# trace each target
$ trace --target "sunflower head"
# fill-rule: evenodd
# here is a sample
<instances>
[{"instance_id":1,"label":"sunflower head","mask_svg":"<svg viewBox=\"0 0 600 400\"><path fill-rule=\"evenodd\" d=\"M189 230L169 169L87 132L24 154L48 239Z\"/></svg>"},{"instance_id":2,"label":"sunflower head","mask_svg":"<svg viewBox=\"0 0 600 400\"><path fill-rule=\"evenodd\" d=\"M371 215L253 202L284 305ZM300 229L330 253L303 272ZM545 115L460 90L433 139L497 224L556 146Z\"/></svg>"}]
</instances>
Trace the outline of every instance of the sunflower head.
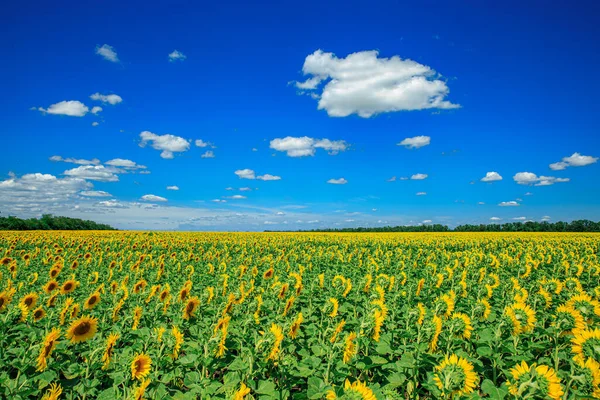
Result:
<instances>
[{"instance_id":1,"label":"sunflower head","mask_svg":"<svg viewBox=\"0 0 600 400\"><path fill-rule=\"evenodd\" d=\"M50 293L58 288L58 283L56 280L52 279L44 286L44 291L49 294Z\"/></svg>"},{"instance_id":2,"label":"sunflower head","mask_svg":"<svg viewBox=\"0 0 600 400\"><path fill-rule=\"evenodd\" d=\"M188 319L194 316L194 314L196 310L200 303L200 301L198 297L194 296L188 300L184 308L183 314L183 318L187 320Z\"/></svg>"},{"instance_id":3,"label":"sunflower head","mask_svg":"<svg viewBox=\"0 0 600 400\"><path fill-rule=\"evenodd\" d=\"M572 343L572 353L575 354L574 359L581 367L589 359L597 363L600 363L600 329L597 328L593 330L587 329L574 332L574 336L571 341Z\"/></svg>"},{"instance_id":4,"label":"sunflower head","mask_svg":"<svg viewBox=\"0 0 600 400\"><path fill-rule=\"evenodd\" d=\"M23 306L27 307L28 311L34 308L37 302L38 298L38 294L34 292L31 292L23 297L20 302Z\"/></svg>"},{"instance_id":5,"label":"sunflower head","mask_svg":"<svg viewBox=\"0 0 600 400\"><path fill-rule=\"evenodd\" d=\"M79 282L73 279L70 279L65 282L64 283L61 288L61 294L67 294L71 293L78 287L79 283Z\"/></svg>"},{"instance_id":6,"label":"sunflower head","mask_svg":"<svg viewBox=\"0 0 600 400\"><path fill-rule=\"evenodd\" d=\"M152 362L151 358L147 355L142 353L136 355L133 360L131 364L132 379L142 380L144 378L150 373Z\"/></svg>"},{"instance_id":7,"label":"sunflower head","mask_svg":"<svg viewBox=\"0 0 600 400\"><path fill-rule=\"evenodd\" d=\"M43 308L40 306L33 311L33 318L35 322L40 321L46 314Z\"/></svg>"},{"instance_id":8,"label":"sunflower head","mask_svg":"<svg viewBox=\"0 0 600 400\"><path fill-rule=\"evenodd\" d=\"M519 398L549 398L555 400L560 400L564 394L559 378L553 369L545 365L537 365L533 364L530 366L524 360L509 371L513 379L507 382L510 393Z\"/></svg>"},{"instance_id":9,"label":"sunflower head","mask_svg":"<svg viewBox=\"0 0 600 400\"><path fill-rule=\"evenodd\" d=\"M98 322L97 318L93 318L84 316L72 322L67 332L67 338L70 339L71 343L77 343L86 341L92 338L95 334L97 330L97 326Z\"/></svg>"},{"instance_id":10,"label":"sunflower head","mask_svg":"<svg viewBox=\"0 0 600 400\"><path fill-rule=\"evenodd\" d=\"M473 366L470 362L463 358L454 354L445 358L439 365L435 367L434 381L436 385L444 395L454 396L456 395L461 396L471 393L476 389L479 378L475 372Z\"/></svg>"},{"instance_id":11,"label":"sunflower head","mask_svg":"<svg viewBox=\"0 0 600 400\"><path fill-rule=\"evenodd\" d=\"M98 303L100 300L100 293L96 292L95 292L85 301L84 306L85 309L91 309L95 307Z\"/></svg>"}]
</instances>

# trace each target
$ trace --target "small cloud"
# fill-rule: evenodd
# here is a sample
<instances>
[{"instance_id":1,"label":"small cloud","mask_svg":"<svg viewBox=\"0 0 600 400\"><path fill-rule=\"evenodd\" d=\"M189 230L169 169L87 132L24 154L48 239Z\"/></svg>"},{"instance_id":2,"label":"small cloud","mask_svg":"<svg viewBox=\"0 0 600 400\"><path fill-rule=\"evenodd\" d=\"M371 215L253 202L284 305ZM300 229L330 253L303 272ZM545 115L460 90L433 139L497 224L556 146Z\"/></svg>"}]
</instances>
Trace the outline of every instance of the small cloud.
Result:
<instances>
[{"instance_id":1,"label":"small cloud","mask_svg":"<svg viewBox=\"0 0 600 400\"><path fill-rule=\"evenodd\" d=\"M549 167L553 170L563 170L569 167L578 167L585 166L596 163L599 158L597 157L582 155L578 152L574 152L571 156L563 157L562 161L550 164Z\"/></svg>"},{"instance_id":2,"label":"small cloud","mask_svg":"<svg viewBox=\"0 0 600 400\"><path fill-rule=\"evenodd\" d=\"M294 137L288 136L284 138L277 138L270 141L270 148L281 152L286 152L286 156L293 157L314 156L317 149L322 149L326 151L331 155L334 155L342 151L345 151L349 146L345 141L341 140L333 141L329 139L316 139L305 136L303 137Z\"/></svg>"},{"instance_id":3,"label":"small cloud","mask_svg":"<svg viewBox=\"0 0 600 400\"><path fill-rule=\"evenodd\" d=\"M121 97L119 95L113 94L104 95L97 92L98 93L91 94L90 99L97 101L101 101L103 103L107 103L111 105L115 105L120 103L123 101ZM101 111L102 110L99 106L100 110Z\"/></svg>"},{"instance_id":4,"label":"small cloud","mask_svg":"<svg viewBox=\"0 0 600 400\"><path fill-rule=\"evenodd\" d=\"M571 180L568 178L559 178L548 176L539 176L539 178L536 174L529 172L519 172L513 176L513 180L517 183L523 185L547 186L556 183L567 182Z\"/></svg>"},{"instance_id":5,"label":"small cloud","mask_svg":"<svg viewBox=\"0 0 600 400\"><path fill-rule=\"evenodd\" d=\"M96 46L95 52L96 54L101 56L106 60L114 63L119 62L119 60L116 52L113 47L107 44L105 44L101 46Z\"/></svg>"},{"instance_id":6,"label":"small cloud","mask_svg":"<svg viewBox=\"0 0 600 400\"><path fill-rule=\"evenodd\" d=\"M419 196L424 196L428 194L425 192L417 192L416 195Z\"/></svg>"},{"instance_id":7,"label":"small cloud","mask_svg":"<svg viewBox=\"0 0 600 400\"><path fill-rule=\"evenodd\" d=\"M256 179L255 173L254 170L248 169L244 169L240 170L236 170L234 173L241 179Z\"/></svg>"},{"instance_id":8,"label":"small cloud","mask_svg":"<svg viewBox=\"0 0 600 400\"><path fill-rule=\"evenodd\" d=\"M118 176L114 174L112 170L106 168L102 165L82 165L82 166L65 171L64 174L72 177L103 182L114 182L119 181Z\"/></svg>"},{"instance_id":9,"label":"small cloud","mask_svg":"<svg viewBox=\"0 0 600 400\"><path fill-rule=\"evenodd\" d=\"M170 62L180 61L184 61L187 57L181 52L177 50L175 50L169 54L168 57Z\"/></svg>"},{"instance_id":10,"label":"small cloud","mask_svg":"<svg viewBox=\"0 0 600 400\"><path fill-rule=\"evenodd\" d=\"M479 205L485 205L485 202L479 201L481 202L476 203Z\"/></svg>"},{"instance_id":11,"label":"small cloud","mask_svg":"<svg viewBox=\"0 0 600 400\"><path fill-rule=\"evenodd\" d=\"M210 147L215 147L211 144L213 143L206 142L201 139L198 139L194 141L196 146L201 148Z\"/></svg>"},{"instance_id":12,"label":"small cloud","mask_svg":"<svg viewBox=\"0 0 600 400\"><path fill-rule=\"evenodd\" d=\"M151 147L157 150L161 150L160 158L169 159L174 159L174 152L184 152L190 149L190 143L186 140L184 138L169 134L159 135L148 131L144 131L139 134L141 138L140 147L144 147L150 142Z\"/></svg>"},{"instance_id":13,"label":"small cloud","mask_svg":"<svg viewBox=\"0 0 600 400\"><path fill-rule=\"evenodd\" d=\"M432 139L428 136L414 136L416 137L407 138L396 144L399 146L403 146L410 149L416 149L429 145Z\"/></svg>"},{"instance_id":14,"label":"small cloud","mask_svg":"<svg viewBox=\"0 0 600 400\"><path fill-rule=\"evenodd\" d=\"M534 194L530 192L529 192L527 192L526 191L525 196L530 196Z\"/></svg>"},{"instance_id":15,"label":"small cloud","mask_svg":"<svg viewBox=\"0 0 600 400\"><path fill-rule=\"evenodd\" d=\"M506 201L498 204L499 206L504 207L520 206L520 204L518 202L514 201Z\"/></svg>"},{"instance_id":16,"label":"small cloud","mask_svg":"<svg viewBox=\"0 0 600 400\"><path fill-rule=\"evenodd\" d=\"M214 152L210 150L208 150L200 156L202 157L200 158L215 158Z\"/></svg>"},{"instance_id":17,"label":"small cloud","mask_svg":"<svg viewBox=\"0 0 600 400\"><path fill-rule=\"evenodd\" d=\"M235 195L231 196L227 196L228 199L238 200L241 199L245 199L248 197L241 195Z\"/></svg>"},{"instance_id":18,"label":"small cloud","mask_svg":"<svg viewBox=\"0 0 600 400\"><path fill-rule=\"evenodd\" d=\"M499 221L502 219L498 217L491 217L490 220L493 221Z\"/></svg>"},{"instance_id":19,"label":"small cloud","mask_svg":"<svg viewBox=\"0 0 600 400\"><path fill-rule=\"evenodd\" d=\"M343 185L348 183L348 182L345 178L333 179L334 178L327 180L327 183L332 184L339 185Z\"/></svg>"},{"instance_id":20,"label":"small cloud","mask_svg":"<svg viewBox=\"0 0 600 400\"><path fill-rule=\"evenodd\" d=\"M151 194L147 194L141 197L141 200L145 201L164 202L168 201L166 198L159 196Z\"/></svg>"},{"instance_id":21,"label":"small cloud","mask_svg":"<svg viewBox=\"0 0 600 400\"><path fill-rule=\"evenodd\" d=\"M423 180L427 178L429 176L426 174L419 173L417 174L412 175L410 179L413 180Z\"/></svg>"},{"instance_id":22,"label":"small cloud","mask_svg":"<svg viewBox=\"0 0 600 400\"><path fill-rule=\"evenodd\" d=\"M102 107L98 106L94 106L91 111L92 114L96 115L103 110Z\"/></svg>"},{"instance_id":23,"label":"small cloud","mask_svg":"<svg viewBox=\"0 0 600 400\"><path fill-rule=\"evenodd\" d=\"M85 116L88 112L89 108L82 103L75 100L69 101L63 101L51 105L46 109L39 107L38 110L43 113L47 114L60 115L79 117Z\"/></svg>"},{"instance_id":24,"label":"small cloud","mask_svg":"<svg viewBox=\"0 0 600 400\"><path fill-rule=\"evenodd\" d=\"M87 197L111 197L113 196L109 193L105 191L84 191L80 192L80 195Z\"/></svg>"},{"instance_id":25,"label":"small cloud","mask_svg":"<svg viewBox=\"0 0 600 400\"><path fill-rule=\"evenodd\" d=\"M256 152L259 150L256 148L252 148L251 151Z\"/></svg>"},{"instance_id":26,"label":"small cloud","mask_svg":"<svg viewBox=\"0 0 600 400\"><path fill-rule=\"evenodd\" d=\"M484 182L490 182L499 181L503 179L501 175L496 172L492 171L493 172L487 172L485 177L481 178L481 181Z\"/></svg>"},{"instance_id":27,"label":"small cloud","mask_svg":"<svg viewBox=\"0 0 600 400\"><path fill-rule=\"evenodd\" d=\"M256 179L266 181L274 181L281 180L281 178L282 177L269 174L265 174L263 175L257 176Z\"/></svg>"},{"instance_id":28,"label":"small cloud","mask_svg":"<svg viewBox=\"0 0 600 400\"><path fill-rule=\"evenodd\" d=\"M249 187L243 187L238 189L241 191L249 191L253 190Z\"/></svg>"},{"instance_id":29,"label":"small cloud","mask_svg":"<svg viewBox=\"0 0 600 400\"><path fill-rule=\"evenodd\" d=\"M92 124L91 125L95 127L99 125L99 123L97 122L92 122Z\"/></svg>"},{"instance_id":30,"label":"small cloud","mask_svg":"<svg viewBox=\"0 0 600 400\"><path fill-rule=\"evenodd\" d=\"M167 186L166 189L169 190L176 191L180 190L178 186L174 185L172 186Z\"/></svg>"},{"instance_id":31,"label":"small cloud","mask_svg":"<svg viewBox=\"0 0 600 400\"><path fill-rule=\"evenodd\" d=\"M516 217L512 218L513 220L522 221L526 220L526 217L522 216L523 217Z\"/></svg>"},{"instance_id":32,"label":"small cloud","mask_svg":"<svg viewBox=\"0 0 600 400\"><path fill-rule=\"evenodd\" d=\"M551 220L551 217L549 216L544 216L540 219L543 221L547 221Z\"/></svg>"},{"instance_id":33,"label":"small cloud","mask_svg":"<svg viewBox=\"0 0 600 400\"><path fill-rule=\"evenodd\" d=\"M423 224L431 224L432 222L432 220L428 220L430 219L422 221Z\"/></svg>"},{"instance_id":34,"label":"small cloud","mask_svg":"<svg viewBox=\"0 0 600 400\"><path fill-rule=\"evenodd\" d=\"M396 181L396 176L392 176L391 178L386 181L388 182L392 182Z\"/></svg>"},{"instance_id":35,"label":"small cloud","mask_svg":"<svg viewBox=\"0 0 600 400\"><path fill-rule=\"evenodd\" d=\"M211 200L212 202L219 203L224 203L228 202L226 200L218 199L215 199Z\"/></svg>"}]
</instances>

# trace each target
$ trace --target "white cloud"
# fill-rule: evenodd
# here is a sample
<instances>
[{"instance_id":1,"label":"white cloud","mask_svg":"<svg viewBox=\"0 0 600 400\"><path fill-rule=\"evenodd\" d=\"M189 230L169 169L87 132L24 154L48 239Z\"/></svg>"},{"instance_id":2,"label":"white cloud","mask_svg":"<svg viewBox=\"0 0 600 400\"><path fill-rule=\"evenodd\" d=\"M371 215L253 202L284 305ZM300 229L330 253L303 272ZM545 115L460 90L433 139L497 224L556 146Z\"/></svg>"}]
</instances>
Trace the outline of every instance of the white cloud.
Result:
<instances>
[{"instance_id":1,"label":"white cloud","mask_svg":"<svg viewBox=\"0 0 600 400\"><path fill-rule=\"evenodd\" d=\"M15 210L28 211L37 211L40 213L46 213L48 207L41 207L37 210L39 204L52 204L69 200L77 196L80 191L92 189L93 185L83 179L70 177L62 178L58 178L49 174L33 173L24 175L20 178L12 174L10 178L0 182L0 203L5 205L2 210L4 215L6 208Z\"/></svg>"},{"instance_id":2,"label":"white cloud","mask_svg":"<svg viewBox=\"0 0 600 400\"><path fill-rule=\"evenodd\" d=\"M269 174L265 174L263 175L257 176L256 179L266 181L274 181L281 180L281 178L282 177Z\"/></svg>"},{"instance_id":3,"label":"white cloud","mask_svg":"<svg viewBox=\"0 0 600 400\"><path fill-rule=\"evenodd\" d=\"M580 153L576 152L571 155L572 156L563 157L562 161L550 164L549 167L553 170L563 170L569 167L578 167L585 166L596 163L599 158L597 157L581 155Z\"/></svg>"},{"instance_id":4,"label":"white cloud","mask_svg":"<svg viewBox=\"0 0 600 400\"><path fill-rule=\"evenodd\" d=\"M113 196L109 193L105 191L96 191L90 190L92 191L84 191L80 192L80 195L88 197L111 197Z\"/></svg>"},{"instance_id":5,"label":"white cloud","mask_svg":"<svg viewBox=\"0 0 600 400\"><path fill-rule=\"evenodd\" d=\"M485 205L485 202L481 202L481 201L476 204L480 205Z\"/></svg>"},{"instance_id":6,"label":"white cloud","mask_svg":"<svg viewBox=\"0 0 600 400\"><path fill-rule=\"evenodd\" d=\"M413 180L423 180L427 178L429 176L426 174L419 173L417 174L412 175L410 179Z\"/></svg>"},{"instance_id":7,"label":"white cloud","mask_svg":"<svg viewBox=\"0 0 600 400\"><path fill-rule=\"evenodd\" d=\"M141 197L141 200L145 201L162 202L167 202L168 200L166 198L159 196L151 194L146 194Z\"/></svg>"},{"instance_id":8,"label":"white cloud","mask_svg":"<svg viewBox=\"0 0 600 400\"><path fill-rule=\"evenodd\" d=\"M428 194L425 192L417 192L416 195L419 196L424 196Z\"/></svg>"},{"instance_id":9,"label":"white cloud","mask_svg":"<svg viewBox=\"0 0 600 400\"><path fill-rule=\"evenodd\" d=\"M218 199L215 199L211 200L212 202L219 203L224 203L228 202L226 200Z\"/></svg>"},{"instance_id":10,"label":"white cloud","mask_svg":"<svg viewBox=\"0 0 600 400\"><path fill-rule=\"evenodd\" d=\"M174 185L172 186L167 186L166 188L167 190L178 191L179 189L179 187Z\"/></svg>"},{"instance_id":11,"label":"white cloud","mask_svg":"<svg viewBox=\"0 0 600 400\"><path fill-rule=\"evenodd\" d=\"M490 220L493 221L499 221L502 219L498 217L491 217Z\"/></svg>"},{"instance_id":12,"label":"white cloud","mask_svg":"<svg viewBox=\"0 0 600 400\"><path fill-rule=\"evenodd\" d=\"M530 192L529 192L527 192L526 191L525 196L530 196L534 194Z\"/></svg>"},{"instance_id":13,"label":"white cloud","mask_svg":"<svg viewBox=\"0 0 600 400\"><path fill-rule=\"evenodd\" d=\"M492 171L493 172L487 172L485 177L481 178L481 181L486 182L488 182L499 181L503 179L501 175L496 172Z\"/></svg>"},{"instance_id":14,"label":"white cloud","mask_svg":"<svg viewBox=\"0 0 600 400\"><path fill-rule=\"evenodd\" d=\"M95 127L99 125L99 123L95 121L94 123L93 121L91 125Z\"/></svg>"},{"instance_id":15,"label":"white cloud","mask_svg":"<svg viewBox=\"0 0 600 400\"><path fill-rule=\"evenodd\" d=\"M98 165L100 164L100 160L96 158L95 158L91 160L84 159L66 158L66 159L60 156L56 155L53 156L48 159L53 162L63 162L72 163L80 165Z\"/></svg>"},{"instance_id":16,"label":"white cloud","mask_svg":"<svg viewBox=\"0 0 600 400\"><path fill-rule=\"evenodd\" d=\"M114 182L119 181L118 176L114 174L111 170L109 170L102 165L82 165L82 166L65 171L64 174L68 176L75 177L83 179L90 180L105 182Z\"/></svg>"},{"instance_id":17,"label":"white cloud","mask_svg":"<svg viewBox=\"0 0 600 400\"><path fill-rule=\"evenodd\" d=\"M144 131L140 133L141 140L140 147L145 147L148 142L150 142L152 148L162 151L160 156L165 159L170 159L174 158L173 153L187 151L190 147L190 143L186 140L184 138L169 134L159 135L148 131Z\"/></svg>"},{"instance_id":18,"label":"white cloud","mask_svg":"<svg viewBox=\"0 0 600 400\"><path fill-rule=\"evenodd\" d=\"M244 169L240 170L236 170L234 173L241 179L248 179L252 180L256 179L266 181L270 181L281 180L281 177L269 174L259 175L261 176L256 176L255 171L254 171L250 169Z\"/></svg>"},{"instance_id":19,"label":"white cloud","mask_svg":"<svg viewBox=\"0 0 600 400\"><path fill-rule=\"evenodd\" d=\"M215 158L214 152L209 150L207 151L201 155L201 158Z\"/></svg>"},{"instance_id":20,"label":"white cloud","mask_svg":"<svg viewBox=\"0 0 600 400\"><path fill-rule=\"evenodd\" d=\"M241 195L235 195L231 196L227 196L228 199L238 200L239 199L245 199L248 197Z\"/></svg>"},{"instance_id":21,"label":"white cloud","mask_svg":"<svg viewBox=\"0 0 600 400\"><path fill-rule=\"evenodd\" d=\"M348 182L345 178L333 179L334 178L327 180L327 183L331 184L340 185L347 184Z\"/></svg>"},{"instance_id":22,"label":"white cloud","mask_svg":"<svg viewBox=\"0 0 600 400\"><path fill-rule=\"evenodd\" d=\"M122 168L130 170L139 169L146 169L146 166L137 164L137 163L131 160L126 159L116 158L105 162L105 164L110 166Z\"/></svg>"},{"instance_id":23,"label":"white cloud","mask_svg":"<svg viewBox=\"0 0 600 400\"><path fill-rule=\"evenodd\" d=\"M184 55L184 54L177 50L175 50L169 54L168 57L170 62L178 61L183 61L188 57Z\"/></svg>"},{"instance_id":24,"label":"white cloud","mask_svg":"<svg viewBox=\"0 0 600 400\"><path fill-rule=\"evenodd\" d=\"M75 100L69 101L63 101L51 105L46 109L39 107L38 110L44 113L56 115L63 115L70 116L81 117L85 116L88 112L89 108L82 103Z\"/></svg>"},{"instance_id":25,"label":"white cloud","mask_svg":"<svg viewBox=\"0 0 600 400\"><path fill-rule=\"evenodd\" d=\"M393 176L386 181L388 182L392 182L396 181L396 176Z\"/></svg>"},{"instance_id":26,"label":"white cloud","mask_svg":"<svg viewBox=\"0 0 600 400\"><path fill-rule=\"evenodd\" d=\"M243 187L238 189L241 191L249 191L253 190L249 187Z\"/></svg>"},{"instance_id":27,"label":"white cloud","mask_svg":"<svg viewBox=\"0 0 600 400\"><path fill-rule=\"evenodd\" d=\"M326 150L331 155L344 151L348 148L348 144L342 140L332 141L328 139L316 139L305 136L303 137L294 137L288 136L284 138L277 138L270 141L270 148L277 151L286 152L287 155L291 157L314 156L316 149L320 148Z\"/></svg>"},{"instance_id":28,"label":"white cloud","mask_svg":"<svg viewBox=\"0 0 600 400\"><path fill-rule=\"evenodd\" d=\"M498 205L502 207L507 207L520 206L520 204L518 202L514 201L505 201L498 204Z\"/></svg>"},{"instance_id":29,"label":"white cloud","mask_svg":"<svg viewBox=\"0 0 600 400\"><path fill-rule=\"evenodd\" d=\"M543 221L547 221L551 220L551 217L549 216L544 216L540 219Z\"/></svg>"},{"instance_id":30,"label":"white cloud","mask_svg":"<svg viewBox=\"0 0 600 400\"><path fill-rule=\"evenodd\" d=\"M105 59L112 62L119 62L119 60L116 52L112 46L105 44L101 46L96 46L96 48L95 53L101 56Z\"/></svg>"},{"instance_id":31,"label":"white cloud","mask_svg":"<svg viewBox=\"0 0 600 400\"><path fill-rule=\"evenodd\" d=\"M397 144L399 146L403 146L407 148L414 149L418 149L418 148L426 146L430 144L431 138L428 136L414 136L416 137L406 138Z\"/></svg>"},{"instance_id":32,"label":"white cloud","mask_svg":"<svg viewBox=\"0 0 600 400\"><path fill-rule=\"evenodd\" d=\"M211 143L203 141L202 139L198 139L194 141L196 146L202 148L209 147L214 147Z\"/></svg>"},{"instance_id":33,"label":"white cloud","mask_svg":"<svg viewBox=\"0 0 600 400\"><path fill-rule=\"evenodd\" d=\"M103 108L99 106L94 106L91 111L92 114L96 115L103 110Z\"/></svg>"},{"instance_id":34,"label":"white cloud","mask_svg":"<svg viewBox=\"0 0 600 400\"><path fill-rule=\"evenodd\" d=\"M522 221L526 220L527 218L523 216L524 217L516 217L512 218L513 220Z\"/></svg>"},{"instance_id":35,"label":"white cloud","mask_svg":"<svg viewBox=\"0 0 600 400\"><path fill-rule=\"evenodd\" d=\"M380 113L409 110L436 109L450 109L460 107L443 99L449 94L449 89L443 80L437 79L438 75L429 67L407 59L403 60L398 56L387 58L378 58L378 51L364 51L351 54L344 58L338 58L333 54L318 50L306 57L303 67L303 74L309 77L302 83L297 82L296 87L302 90L317 91L312 93L318 100L318 109L324 109L331 117L344 117L355 113L364 118ZM319 86L326 82L321 93L317 94Z\"/></svg>"},{"instance_id":36,"label":"white cloud","mask_svg":"<svg viewBox=\"0 0 600 400\"><path fill-rule=\"evenodd\" d=\"M97 92L98 93L91 94L90 99L97 101L101 101L103 103L107 103L109 104L114 105L118 104L122 102L122 98L118 95L114 94L104 95ZM101 111L102 110L99 106L100 110Z\"/></svg>"},{"instance_id":37,"label":"white cloud","mask_svg":"<svg viewBox=\"0 0 600 400\"><path fill-rule=\"evenodd\" d=\"M571 180L568 178L559 178L548 176L539 176L539 178L536 174L529 172L519 172L513 176L513 180L517 183L523 185L547 186L556 183L568 182Z\"/></svg>"}]
</instances>

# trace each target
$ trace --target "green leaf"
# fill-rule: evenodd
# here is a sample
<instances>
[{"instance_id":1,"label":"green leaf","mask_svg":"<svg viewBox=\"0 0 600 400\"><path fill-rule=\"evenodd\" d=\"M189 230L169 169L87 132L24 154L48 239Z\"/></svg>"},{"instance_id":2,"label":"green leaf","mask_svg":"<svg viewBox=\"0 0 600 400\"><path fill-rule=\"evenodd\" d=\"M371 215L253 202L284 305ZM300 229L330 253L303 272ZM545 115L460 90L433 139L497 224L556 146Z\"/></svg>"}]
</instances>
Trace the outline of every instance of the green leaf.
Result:
<instances>
[{"instance_id":1,"label":"green leaf","mask_svg":"<svg viewBox=\"0 0 600 400\"><path fill-rule=\"evenodd\" d=\"M498 400L502 400L507 394L507 392L501 388L496 387L491 380L487 379L486 378L481 385L481 390L486 394L492 399Z\"/></svg>"},{"instance_id":2,"label":"green leaf","mask_svg":"<svg viewBox=\"0 0 600 400\"><path fill-rule=\"evenodd\" d=\"M256 390L257 393L272 396L276 396L277 393L276 390L274 382L262 380L260 381L259 382L258 387Z\"/></svg>"},{"instance_id":3,"label":"green leaf","mask_svg":"<svg viewBox=\"0 0 600 400\"><path fill-rule=\"evenodd\" d=\"M243 371L248 369L248 365L241 357L237 357L227 368L231 371Z\"/></svg>"},{"instance_id":4,"label":"green leaf","mask_svg":"<svg viewBox=\"0 0 600 400\"><path fill-rule=\"evenodd\" d=\"M397 372L387 376L388 381L391 388L396 388L402 386L406 380L406 376L404 374Z\"/></svg>"},{"instance_id":5,"label":"green leaf","mask_svg":"<svg viewBox=\"0 0 600 400\"><path fill-rule=\"evenodd\" d=\"M112 400L116 398L117 398L116 393L115 393L113 388L108 388L110 389L105 390L100 393L96 399L99 400Z\"/></svg>"},{"instance_id":6,"label":"green leaf","mask_svg":"<svg viewBox=\"0 0 600 400\"><path fill-rule=\"evenodd\" d=\"M398 367L407 368L411 368L411 369L415 367L415 361L414 356L410 353L404 353L401 358L396 364Z\"/></svg>"},{"instance_id":7,"label":"green leaf","mask_svg":"<svg viewBox=\"0 0 600 400\"><path fill-rule=\"evenodd\" d=\"M308 386L307 395L309 399L321 399L325 397L325 394L328 388L324 381L316 377L310 377L308 380Z\"/></svg>"},{"instance_id":8,"label":"green leaf","mask_svg":"<svg viewBox=\"0 0 600 400\"><path fill-rule=\"evenodd\" d=\"M479 346L476 351L479 355L483 357L488 357L492 355L493 353L492 349L490 347L486 346Z\"/></svg>"}]
</instances>

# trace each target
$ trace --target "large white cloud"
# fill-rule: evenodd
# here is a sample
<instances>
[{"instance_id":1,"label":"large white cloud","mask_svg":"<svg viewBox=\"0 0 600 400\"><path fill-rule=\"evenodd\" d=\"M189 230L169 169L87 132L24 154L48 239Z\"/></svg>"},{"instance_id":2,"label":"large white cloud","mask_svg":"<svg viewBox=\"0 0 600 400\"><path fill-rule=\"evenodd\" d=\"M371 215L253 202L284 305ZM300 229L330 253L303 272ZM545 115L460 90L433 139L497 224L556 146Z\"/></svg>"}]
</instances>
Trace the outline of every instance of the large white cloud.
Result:
<instances>
[{"instance_id":1,"label":"large white cloud","mask_svg":"<svg viewBox=\"0 0 600 400\"><path fill-rule=\"evenodd\" d=\"M490 182L499 181L503 179L501 175L498 173L494 171L490 171L492 172L487 172L485 177L482 178L481 181L486 182Z\"/></svg>"},{"instance_id":2,"label":"large white cloud","mask_svg":"<svg viewBox=\"0 0 600 400\"><path fill-rule=\"evenodd\" d=\"M44 113L58 115L62 115L79 117L83 117L89 112L89 108L79 101L73 100L69 101L63 101L51 105L46 109L39 107L38 110Z\"/></svg>"},{"instance_id":3,"label":"large white cloud","mask_svg":"<svg viewBox=\"0 0 600 400\"><path fill-rule=\"evenodd\" d=\"M306 57L303 67L303 73L309 78L304 82L296 83L296 87L304 91L310 91L318 100L318 109L324 109L331 117L343 117L353 114L366 118L379 113L409 110L438 109L450 109L460 107L444 99L450 93L446 82L438 78L436 72L429 67L408 59L402 59L398 56L380 59L378 51L364 51L351 54L344 58L339 58L332 53L318 50ZM324 83L320 95L317 89Z\"/></svg>"},{"instance_id":4,"label":"large white cloud","mask_svg":"<svg viewBox=\"0 0 600 400\"><path fill-rule=\"evenodd\" d=\"M19 178L15 176L0 182L0 203L14 210L22 209L24 211L34 209L38 203L52 203L66 201L76 196L79 192L91 189L93 185L83 179L70 177L64 178L58 178L49 174L34 173L30 174L26 174ZM45 207L40 207L39 212L47 212Z\"/></svg>"},{"instance_id":5,"label":"large white cloud","mask_svg":"<svg viewBox=\"0 0 600 400\"><path fill-rule=\"evenodd\" d=\"M144 131L139 134L141 138L140 147L144 147L150 142L151 147L157 150L161 150L161 157L165 159L172 159L175 155L172 153L188 151L190 147L190 143L188 141L181 137L169 134L159 135L148 131Z\"/></svg>"},{"instance_id":6,"label":"large white cloud","mask_svg":"<svg viewBox=\"0 0 600 400\"><path fill-rule=\"evenodd\" d=\"M97 101L101 101L103 103L107 103L113 105L119 104L123 101L120 95L112 94L104 95L97 92L98 93L91 94L90 99ZM100 107L100 111L102 110Z\"/></svg>"},{"instance_id":7,"label":"large white cloud","mask_svg":"<svg viewBox=\"0 0 600 400\"><path fill-rule=\"evenodd\" d=\"M318 148L326 150L329 154L333 155L345 150L348 148L348 144L343 140L317 139L305 136L303 137L296 137L288 136L284 138L278 138L271 140L269 147L277 151L285 152L288 156L292 157L313 156Z\"/></svg>"},{"instance_id":8,"label":"large white cloud","mask_svg":"<svg viewBox=\"0 0 600 400\"><path fill-rule=\"evenodd\" d=\"M107 44L105 44L101 46L96 46L96 51L95 49L96 54L97 54L101 56L105 59L111 62L119 62L119 60L116 52L113 47Z\"/></svg>"},{"instance_id":9,"label":"large white cloud","mask_svg":"<svg viewBox=\"0 0 600 400\"><path fill-rule=\"evenodd\" d=\"M404 139L400 142L396 144L399 146L403 146L407 148L414 149L416 149L429 145L432 139L428 136L414 136L416 137L406 138Z\"/></svg>"},{"instance_id":10,"label":"large white cloud","mask_svg":"<svg viewBox=\"0 0 600 400\"><path fill-rule=\"evenodd\" d=\"M562 158L562 161L550 164L549 167L553 170L563 170L569 167L578 167L585 166L596 163L599 158L597 157L582 155L576 151L570 156Z\"/></svg>"},{"instance_id":11,"label":"large white cloud","mask_svg":"<svg viewBox=\"0 0 600 400\"><path fill-rule=\"evenodd\" d=\"M519 172L513 176L513 180L517 183L523 185L547 186L552 185L555 183L569 182L571 180L568 178L558 178L550 176L537 176L536 174L529 172Z\"/></svg>"},{"instance_id":12,"label":"large white cloud","mask_svg":"<svg viewBox=\"0 0 600 400\"><path fill-rule=\"evenodd\" d=\"M119 181L118 176L112 171L106 168L102 165L82 165L82 166L65 171L64 174L68 176L75 177L83 179L90 180L105 182L114 182Z\"/></svg>"}]
</instances>

